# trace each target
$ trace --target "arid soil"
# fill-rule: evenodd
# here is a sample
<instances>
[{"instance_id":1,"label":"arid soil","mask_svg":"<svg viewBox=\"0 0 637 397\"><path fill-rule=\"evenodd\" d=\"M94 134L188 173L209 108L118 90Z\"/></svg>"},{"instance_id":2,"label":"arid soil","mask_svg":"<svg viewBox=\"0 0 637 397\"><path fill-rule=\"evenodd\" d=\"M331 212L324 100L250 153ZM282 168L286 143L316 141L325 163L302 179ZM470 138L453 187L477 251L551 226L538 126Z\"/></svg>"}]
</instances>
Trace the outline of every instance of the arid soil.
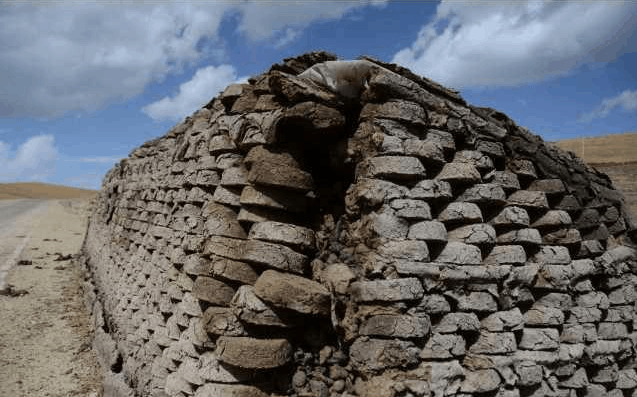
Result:
<instances>
[{"instance_id":1,"label":"arid soil","mask_svg":"<svg viewBox=\"0 0 637 397\"><path fill-rule=\"evenodd\" d=\"M27 183L0 183L0 200L9 199L22 199L26 198L35 199L60 199L83 198L92 198L98 193L93 190L82 189L71 187L41 183L29 182Z\"/></svg>"},{"instance_id":2,"label":"arid soil","mask_svg":"<svg viewBox=\"0 0 637 397\"><path fill-rule=\"evenodd\" d=\"M49 200L29 214L18 218L12 228L12 237L6 229L2 244L14 245L21 240L24 247L17 259L18 264L12 267L7 273L4 286L0 290L0 396L101 396L101 374L94 354L91 349L92 323L83 302L83 295L80 287L83 275L79 267L70 260L70 256L78 252L82 243L87 222L88 200Z\"/></svg>"},{"instance_id":3,"label":"arid soil","mask_svg":"<svg viewBox=\"0 0 637 397\"><path fill-rule=\"evenodd\" d=\"M29 240L32 227L32 220L47 209L48 202L41 200L22 199L18 200L0 200L0 289L4 288L4 281L7 271L16 263L26 244Z\"/></svg>"}]
</instances>

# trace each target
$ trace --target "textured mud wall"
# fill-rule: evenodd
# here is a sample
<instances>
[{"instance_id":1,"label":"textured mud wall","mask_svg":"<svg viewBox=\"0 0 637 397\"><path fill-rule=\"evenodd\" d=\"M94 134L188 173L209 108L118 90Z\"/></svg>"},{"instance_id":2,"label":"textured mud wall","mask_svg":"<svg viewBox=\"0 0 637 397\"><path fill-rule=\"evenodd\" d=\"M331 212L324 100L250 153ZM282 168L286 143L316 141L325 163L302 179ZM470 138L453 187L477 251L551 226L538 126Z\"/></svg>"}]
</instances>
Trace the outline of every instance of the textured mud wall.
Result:
<instances>
[{"instance_id":1,"label":"textured mud wall","mask_svg":"<svg viewBox=\"0 0 637 397\"><path fill-rule=\"evenodd\" d=\"M185 396L532 396L637 396L636 349L637 258L632 248L635 227L608 178L566 153L546 144L495 110L470 107L455 93L395 65L381 64L366 71L360 92L348 85L348 96L298 75L314 64L335 58L315 53L288 60L246 84L234 85L164 136L142 146L108 173L89 227L83 253L94 284L94 310L99 322L96 343L107 366L138 395Z\"/></svg>"}]
</instances>

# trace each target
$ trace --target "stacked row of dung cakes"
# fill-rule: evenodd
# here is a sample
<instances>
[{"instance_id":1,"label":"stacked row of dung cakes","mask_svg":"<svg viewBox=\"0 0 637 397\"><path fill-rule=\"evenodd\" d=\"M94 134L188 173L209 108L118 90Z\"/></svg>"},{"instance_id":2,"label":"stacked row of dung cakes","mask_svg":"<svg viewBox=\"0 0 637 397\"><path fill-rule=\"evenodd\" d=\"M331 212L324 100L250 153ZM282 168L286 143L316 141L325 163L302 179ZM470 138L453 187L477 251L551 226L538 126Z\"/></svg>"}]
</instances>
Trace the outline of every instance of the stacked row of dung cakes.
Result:
<instances>
[{"instance_id":1,"label":"stacked row of dung cakes","mask_svg":"<svg viewBox=\"0 0 637 397\"><path fill-rule=\"evenodd\" d=\"M573 156L548 145L497 111L469 106L456 93L401 68L369 59L346 64L323 52L290 59L245 84L234 85L164 136L142 146L108 173L89 229L84 250L96 293L91 296L98 323L96 342L105 364L117 373L110 387L130 388L140 395L187 396L366 396L370 397L445 396L637 396L636 349L637 256L632 248L636 229L611 181Z\"/></svg>"}]
</instances>

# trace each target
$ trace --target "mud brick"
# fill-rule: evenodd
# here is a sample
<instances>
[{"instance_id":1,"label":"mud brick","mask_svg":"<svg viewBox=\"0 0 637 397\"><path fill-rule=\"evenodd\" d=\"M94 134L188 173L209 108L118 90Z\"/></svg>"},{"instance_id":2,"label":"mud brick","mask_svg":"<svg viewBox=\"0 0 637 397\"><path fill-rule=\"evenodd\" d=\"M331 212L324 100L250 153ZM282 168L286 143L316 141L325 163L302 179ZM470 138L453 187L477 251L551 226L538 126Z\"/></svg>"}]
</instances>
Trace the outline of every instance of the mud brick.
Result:
<instances>
[{"instance_id":1,"label":"mud brick","mask_svg":"<svg viewBox=\"0 0 637 397\"><path fill-rule=\"evenodd\" d=\"M495 230L488 224L480 223L476 224L464 226L449 231L447 237L449 241L457 241L480 246L492 244L495 244L496 236Z\"/></svg>"},{"instance_id":2,"label":"mud brick","mask_svg":"<svg viewBox=\"0 0 637 397\"><path fill-rule=\"evenodd\" d=\"M310 174L302 170L288 166L273 163L261 162L254 162L248 176L248 181L254 184L277 188L277 187L307 192L314 188L313 178Z\"/></svg>"},{"instance_id":3,"label":"mud brick","mask_svg":"<svg viewBox=\"0 0 637 397\"><path fill-rule=\"evenodd\" d=\"M288 363L292 358L292 346L286 339L258 339L247 337L233 337L221 336L217 341L217 347L216 351L219 361L229 364L233 366L248 369L267 369L280 367Z\"/></svg>"},{"instance_id":4,"label":"mud brick","mask_svg":"<svg viewBox=\"0 0 637 397\"><path fill-rule=\"evenodd\" d=\"M522 329L524 322L524 318L518 307L510 310L497 312L493 313L481 320L481 328L491 332L514 331Z\"/></svg>"},{"instance_id":5,"label":"mud brick","mask_svg":"<svg viewBox=\"0 0 637 397\"><path fill-rule=\"evenodd\" d=\"M488 156L484 154L479 151L467 150L463 150L455 153L453 160L453 162L468 163L474 165L478 170L483 172L485 171L492 170L494 166L492 159Z\"/></svg>"},{"instance_id":6,"label":"mud brick","mask_svg":"<svg viewBox=\"0 0 637 397\"><path fill-rule=\"evenodd\" d=\"M510 192L515 191L520 189L520 185L518 177L516 174L508 171L495 171L485 176L485 180L498 185L502 187L505 192Z\"/></svg>"},{"instance_id":7,"label":"mud brick","mask_svg":"<svg viewBox=\"0 0 637 397\"><path fill-rule=\"evenodd\" d=\"M395 368L406 367L417 363L420 351L412 342L396 340L378 339L374 339L366 337L359 337L350 347L350 360L358 369L364 372L372 372L389 368Z\"/></svg>"},{"instance_id":8,"label":"mud brick","mask_svg":"<svg viewBox=\"0 0 637 397\"><path fill-rule=\"evenodd\" d=\"M406 315L377 315L369 318L364 321L361 326L359 332L362 335L377 336L392 337L406 339L422 338L428 334L430 329L430 322L428 317L424 316L418 317Z\"/></svg>"},{"instance_id":9,"label":"mud brick","mask_svg":"<svg viewBox=\"0 0 637 397\"><path fill-rule=\"evenodd\" d=\"M430 206L425 202L419 200L407 199L396 199L391 202L391 207L396 211L396 215L403 218L411 220L431 220L431 213Z\"/></svg>"},{"instance_id":10,"label":"mud brick","mask_svg":"<svg viewBox=\"0 0 637 397\"><path fill-rule=\"evenodd\" d=\"M597 340L597 333L596 328L594 324L586 324L568 323L564 324L562 332L560 335L560 341L567 343L576 343L593 342Z\"/></svg>"},{"instance_id":11,"label":"mud brick","mask_svg":"<svg viewBox=\"0 0 637 397\"><path fill-rule=\"evenodd\" d=\"M363 120L374 118L384 118L412 124L422 127L426 127L426 122L427 118L425 110L420 105L416 103L404 100L391 100L381 104L371 103L366 104L361 111L360 115L360 119Z\"/></svg>"},{"instance_id":12,"label":"mud brick","mask_svg":"<svg viewBox=\"0 0 637 397\"><path fill-rule=\"evenodd\" d=\"M537 174L533 162L529 160L521 159L512 159L508 158L506 164L508 169L519 176L526 178L535 179L537 178Z\"/></svg>"},{"instance_id":13,"label":"mud brick","mask_svg":"<svg viewBox=\"0 0 637 397\"><path fill-rule=\"evenodd\" d=\"M219 236L210 236L204 244L204 255L215 255L234 260L241 260L243 252L243 246L246 240L232 238Z\"/></svg>"},{"instance_id":14,"label":"mud brick","mask_svg":"<svg viewBox=\"0 0 637 397\"><path fill-rule=\"evenodd\" d=\"M304 250L315 249L315 233L310 229L295 225L278 222L268 221L252 224L249 234L249 238L275 243L284 244Z\"/></svg>"},{"instance_id":15,"label":"mud brick","mask_svg":"<svg viewBox=\"0 0 637 397\"><path fill-rule=\"evenodd\" d=\"M464 223L462 224L470 223L483 222L483 217L480 208L475 203L457 202L453 202L448 204L438 216L438 220L447 224Z\"/></svg>"},{"instance_id":16,"label":"mud brick","mask_svg":"<svg viewBox=\"0 0 637 397\"><path fill-rule=\"evenodd\" d=\"M209 143L209 150L210 154L215 155L222 153L228 152L232 152L236 151L236 146L230 137L226 135L217 135L212 137Z\"/></svg>"},{"instance_id":17,"label":"mud brick","mask_svg":"<svg viewBox=\"0 0 637 397\"><path fill-rule=\"evenodd\" d=\"M288 211L294 213L302 213L306 211L308 202L306 197L300 193L288 192L280 190L274 190L270 188L247 186L242 191L240 197L240 205L248 205L271 208L277 210Z\"/></svg>"},{"instance_id":18,"label":"mud brick","mask_svg":"<svg viewBox=\"0 0 637 397\"><path fill-rule=\"evenodd\" d=\"M330 311L331 296L328 290L322 285L314 281L298 276L279 272L272 270L266 270L258 279L255 284L255 294L264 301L276 307L288 309L304 314L325 316L329 315Z\"/></svg>"},{"instance_id":19,"label":"mud brick","mask_svg":"<svg viewBox=\"0 0 637 397\"><path fill-rule=\"evenodd\" d=\"M235 289L221 281L209 277L199 276L195 281L192 294L198 299L214 304L214 305L227 306L230 302L235 293Z\"/></svg>"},{"instance_id":20,"label":"mud brick","mask_svg":"<svg viewBox=\"0 0 637 397\"><path fill-rule=\"evenodd\" d=\"M508 204L521 207L530 210L539 210L548 209L549 207L545 192L525 190L518 190L510 195L507 199Z\"/></svg>"},{"instance_id":21,"label":"mud brick","mask_svg":"<svg viewBox=\"0 0 637 397\"><path fill-rule=\"evenodd\" d=\"M574 222L575 226L579 229L589 229L597 227L600 223L600 215L595 209L589 208L584 210L583 210L579 217Z\"/></svg>"},{"instance_id":22,"label":"mud brick","mask_svg":"<svg viewBox=\"0 0 637 397\"><path fill-rule=\"evenodd\" d=\"M403 143L405 155L412 156L419 158L424 164L443 164L445 161L443 149L441 145L434 141L429 140L407 139Z\"/></svg>"},{"instance_id":23,"label":"mud brick","mask_svg":"<svg viewBox=\"0 0 637 397\"><path fill-rule=\"evenodd\" d=\"M276 244L255 240L246 240L243 246L240 258L239 259L246 262L261 265L294 273L303 274L308 263L308 257L291 249L283 245Z\"/></svg>"},{"instance_id":24,"label":"mud brick","mask_svg":"<svg viewBox=\"0 0 637 397\"><path fill-rule=\"evenodd\" d=\"M248 173L247 169L243 166L236 166L234 167L230 167L224 170L221 176L221 179L219 183L221 185L229 187L242 187L248 184L247 177L248 179Z\"/></svg>"},{"instance_id":25,"label":"mud brick","mask_svg":"<svg viewBox=\"0 0 637 397\"><path fill-rule=\"evenodd\" d=\"M229 188L222 186L217 186L213 195L212 199L216 202L222 204L228 205L234 207L240 206L240 188Z\"/></svg>"},{"instance_id":26,"label":"mud brick","mask_svg":"<svg viewBox=\"0 0 637 397\"><path fill-rule=\"evenodd\" d=\"M269 395L258 388L254 386L244 385L212 383L206 383L195 392L194 397L221 396L244 397L268 397Z\"/></svg>"},{"instance_id":27,"label":"mud brick","mask_svg":"<svg viewBox=\"0 0 637 397\"><path fill-rule=\"evenodd\" d=\"M557 308L536 304L524 314L526 325L537 326L556 326L564 323L564 312Z\"/></svg>"},{"instance_id":28,"label":"mud brick","mask_svg":"<svg viewBox=\"0 0 637 397\"><path fill-rule=\"evenodd\" d=\"M228 207L214 202L210 202L203 207L202 215L206 217L205 226L205 231L207 235L221 236L237 238L241 239L246 238L246 233L237 220L237 215L235 211Z\"/></svg>"},{"instance_id":29,"label":"mud brick","mask_svg":"<svg viewBox=\"0 0 637 397\"><path fill-rule=\"evenodd\" d=\"M376 178L392 180L415 179L424 179L426 170L418 158L409 156L382 156L380 157L374 157L359 165L357 169L357 177Z\"/></svg>"},{"instance_id":30,"label":"mud brick","mask_svg":"<svg viewBox=\"0 0 637 397\"><path fill-rule=\"evenodd\" d=\"M461 311L476 312L496 312L498 307L495 297L487 292L482 292L475 291L464 294L450 292L446 294L448 296L457 301L457 310Z\"/></svg>"},{"instance_id":31,"label":"mud brick","mask_svg":"<svg viewBox=\"0 0 637 397\"><path fill-rule=\"evenodd\" d=\"M519 349L532 350L556 350L559 346L559 331L554 328L524 328L519 345Z\"/></svg>"},{"instance_id":32,"label":"mud brick","mask_svg":"<svg viewBox=\"0 0 637 397\"><path fill-rule=\"evenodd\" d=\"M404 279L365 281L358 281L351 284L350 291L352 298L359 302L384 301L407 301L416 300L422 298L424 291L422 286L419 280L415 278L406 278Z\"/></svg>"},{"instance_id":33,"label":"mud brick","mask_svg":"<svg viewBox=\"0 0 637 397\"><path fill-rule=\"evenodd\" d=\"M231 302L234 313L240 318L242 322L262 326L289 327L295 325L298 321L295 322L293 318L279 311L275 312L256 295L253 286L243 285L237 291Z\"/></svg>"},{"instance_id":34,"label":"mud brick","mask_svg":"<svg viewBox=\"0 0 637 397\"><path fill-rule=\"evenodd\" d=\"M210 259L208 262L208 272L207 274L217 279L226 280L233 282L238 282L251 285L255 282L258 277L257 273L251 265L247 263L230 259L215 255L211 255Z\"/></svg>"},{"instance_id":35,"label":"mud brick","mask_svg":"<svg viewBox=\"0 0 637 397\"><path fill-rule=\"evenodd\" d=\"M451 241L447 243L445 247L436 259L437 262L464 265L480 265L482 261L481 251L477 246L454 241Z\"/></svg>"},{"instance_id":36,"label":"mud brick","mask_svg":"<svg viewBox=\"0 0 637 397\"><path fill-rule=\"evenodd\" d=\"M561 179L543 179L541 180L535 180L529 185L528 190L535 191L540 191L544 192L548 195L558 195L563 194L567 191Z\"/></svg>"},{"instance_id":37,"label":"mud brick","mask_svg":"<svg viewBox=\"0 0 637 397\"><path fill-rule=\"evenodd\" d=\"M469 332L476 332L480 330L480 323L476 314L474 313L447 313L433 328L433 332L444 333Z\"/></svg>"},{"instance_id":38,"label":"mud brick","mask_svg":"<svg viewBox=\"0 0 637 397\"><path fill-rule=\"evenodd\" d=\"M527 258L526 253L523 247L519 245L505 245L501 246L495 246L484 260L484 264L489 265L524 265Z\"/></svg>"},{"instance_id":39,"label":"mud brick","mask_svg":"<svg viewBox=\"0 0 637 397\"><path fill-rule=\"evenodd\" d=\"M436 359L450 359L454 357L461 356L465 354L466 343L462 336L450 334L443 334L435 333L428 340L420 354L420 358L427 360Z\"/></svg>"},{"instance_id":40,"label":"mud brick","mask_svg":"<svg viewBox=\"0 0 637 397\"><path fill-rule=\"evenodd\" d=\"M432 242L447 242L447 231L445 227L441 222L435 221L423 221L414 224L410 227L407 236L408 238L422 240Z\"/></svg>"},{"instance_id":41,"label":"mud brick","mask_svg":"<svg viewBox=\"0 0 637 397\"><path fill-rule=\"evenodd\" d=\"M517 244L525 246L529 246L540 245L542 241L541 235L537 229L527 228L515 230L498 235L497 240L497 244Z\"/></svg>"},{"instance_id":42,"label":"mud brick","mask_svg":"<svg viewBox=\"0 0 637 397\"><path fill-rule=\"evenodd\" d=\"M481 331L479 336L476 342L469 347L469 351L472 353L493 354L503 354L515 352L517 348L515 337L512 332L506 332L496 333Z\"/></svg>"},{"instance_id":43,"label":"mud brick","mask_svg":"<svg viewBox=\"0 0 637 397\"><path fill-rule=\"evenodd\" d=\"M408 192L408 197L414 199L429 201L446 201L452 198L452 192L451 185L446 181L426 179L419 182Z\"/></svg>"},{"instance_id":44,"label":"mud brick","mask_svg":"<svg viewBox=\"0 0 637 397\"><path fill-rule=\"evenodd\" d=\"M215 335L238 336L243 336L247 334L242 324L236 316L231 308L225 307L210 307L205 311L201 320L203 328L207 332Z\"/></svg>"},{"instance_id":45,"label":"mud brick","mask_svg":"<svg viewBox=\"0 0 637 397\"><path fill-rule=\"evenodd\" d=\"M480 205L487 206L487 208L495 207L503 205L506 203L506 194L502 187L493 183L486 184L477 184L467 189L458 197L457 201L470 202Z\"/></svg>"},{"instance_id":46,"label":"mud brick","mask_svg":"<svg viewBox=\"0 0 637 397\"><path fill-rule=\"evenodd\" d=\"M552 245L563 245L569 247L578 247L582 240L579 230L572 228L568 229L562 229L554 231L549 233L545 233L542 237L543 244Z\"/></svg>"},{"instance_id":47,"label":"mud brick","mask_svg":"<svg viewBox=\"0 0 637 397\"><path fill-rule=\"evenodd\" d=\"M550 210L532 224L532 227L540 229L549 229L562 228L570 226L572 222L570 216L567 211L559 210Z\"/></svg>"},{"instance_id":48,"label":"mud brick","mask_svg":"<svg viewBox=\"0 0 637 397\"><path fill-rule=\"evenodd\" d=\"M492 369L485 369L487 370L466 371L465 378L460 387L461 392L470 393L484 393L496 390L500 385L502 381L498 372Z\"/></svg>"},{"instance_id":49,"label":"mud brick","mask_svg":"<svg viewBox=\"0 0 637 397\"><path fill-rule=\"evenodd\" d=\"M474 165L467 163L454 162L450 163L447 163L436 177L436 179L448 182L452 184L465 183L476 183L481 181L481 175Z\"/></svg>"}]
</instances>

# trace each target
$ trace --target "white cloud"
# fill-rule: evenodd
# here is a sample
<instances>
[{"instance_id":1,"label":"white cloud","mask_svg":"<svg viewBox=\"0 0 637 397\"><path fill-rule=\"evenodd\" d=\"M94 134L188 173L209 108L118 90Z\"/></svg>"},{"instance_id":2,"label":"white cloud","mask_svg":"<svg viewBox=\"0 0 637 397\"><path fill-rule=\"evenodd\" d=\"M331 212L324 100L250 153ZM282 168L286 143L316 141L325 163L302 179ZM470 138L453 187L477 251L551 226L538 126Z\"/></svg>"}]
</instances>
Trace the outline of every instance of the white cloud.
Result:
<instances>
[{"instance_id":1,"label":"white cloud","mask_svg":"<svg viewBox=\"0 0 637 397\"><path fill-rule=\"evenodd\" d=\"M621 107L626 112L633 112L637 111L637 90L632 91L630 90L626 90L616 96L611 98L604 98L600 105L599 105L589 113L583 115L577 120L584 123L588 123L597 118L604 118L608 116L612 110Z\"/></svg>"},{"instance_id":2,"label":"white cloud","mask_svg":"<svg viewBox=\"0 0 637 397\"><path fill-rule=\"evenodd\" d=\"M338 19L351 10L368 6L369 2L284 2L266 3L247 1L242 3L234 2L163 2L111 4L100 2L74 3L60 3L52 5L12 4L0 7L0 117L58 117L70 111L92 111L114 100L126 100L141 94L147 85L183 70L184 66L218 63L224 56L224 41L219 35L220 23L229 12L238 12L238 30L254 41L270 40L284 46L298 37L300 30L316 20ZM375 0L374 5L385 4Z\"/></svg>"},{"instance_id":3,"label":"white cloud","mask_svg":"<svg viewBox=\"0 0 637 397\"><path fill-rule=\"evenodd\" d=\"M53 135L37 135L30 138L19 146L13 154L10 144L0 141L0 181L8 182L15 181L43 181L55 174L56 163L58 159L58 151L55 145L55 140Z\"/></svg>"},{"instance_id":4,"label":"white cloud","mask_svg":"<svg viewBox=\"0 0 637 397\"><path fill-rule=\"evenodd\" d=\"M287 28L283 33L277 40L273 45L274 47L278 49L283 47L292 42L301 34L300 30L292 28Z\"/></svg>"},{"instance_id":5,"label":"white cloud","mask_svg":"<svg viewBox=\"0 0 637 397\"><path fill-rule=\"evenodd\" d=\"M469 86L511 86L540 81L549 77L566 73L582 63L591 62L610 62L622 54L637 50L635 28L637 24L637 4L632 2L552 2L546 1L470 3L451 1L444 1L438 5L435 17L422 28L413 44L395 54L393 61L446 85L458 88Z\"/></svg>"},{"instance_id":6,"label":"white cloud","mask_svg":"<svg viewBox=\"0 0 637 397\"><path fill-rule=\"evenodd\" d=\"M142 110L146 115L157 121L166 120L180 120L189 115L205 104L225 89L225 87L234 82L246 80L246 77L237 78L236 70L231 65L221 65L219 66L210 66L197 70L192 79L180 85L178 93L173 97L165 97L160 100L145 106Z\"/></svg>"},{"instance_id":7,"label":"white cloud","mask_svg":"<svg viewBox=\"0 0 637 397\"><path fill-rule=\"evenodd\" d=\"M158 80L203 56L196 48L202 38L209 37L214 39L223 14L223 7L213 4L181 4L131 5L121 6L93 3L51 6L4 6L0 15L0 42L4 43L0 56L3 71L0 75L0 86L4 87L0 100L0 116L59 116L70 110L82 109L90 111L113 99L126 99L140 94L145 86L154 80Z\"/></svg>"},{"instance_id":8,"label":"white cloud","mask_svg":"<svg viewBox=\"0 0 637 397\"><path fill-rule=\"evenodd\" d=\"M243 2L239 7L242 17L237 29L246 35L251 40L261 40L274 37L279 39L274 42L283 42L293 34L294 30L303 29L313 22L339 19L348 13L356 9L368 6L383 7L389 0L370 0L350 1L310 1L288 2Z\"/></svg>"}]
</instances>

